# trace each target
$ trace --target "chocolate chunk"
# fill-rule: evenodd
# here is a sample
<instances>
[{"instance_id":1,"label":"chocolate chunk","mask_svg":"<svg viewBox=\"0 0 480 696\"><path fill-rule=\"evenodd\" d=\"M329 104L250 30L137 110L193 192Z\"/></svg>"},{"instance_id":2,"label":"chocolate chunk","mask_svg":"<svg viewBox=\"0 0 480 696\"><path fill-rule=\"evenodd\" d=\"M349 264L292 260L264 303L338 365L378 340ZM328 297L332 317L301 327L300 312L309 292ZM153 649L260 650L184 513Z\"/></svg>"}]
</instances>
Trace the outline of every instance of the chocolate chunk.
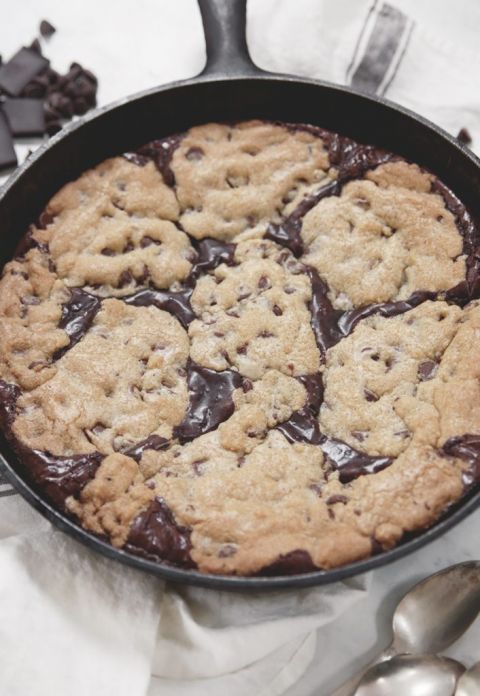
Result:
<instances>
[{"instance_id":1,"label":"chocolate chunk","mask_svg":"<svg viewBox=\"0 0 480 696\"><path fill-rule=\"evenodd\" d=\"M465 434L463 435L450 438L445 442L442 448L442 452L446 455L455 457L463 460L468 464L468 468L463 474L463 482L467 488L480 481L480 435L476 434Z\"/></svg>"},{"instance_id":2,"label":"chocolate chunk","mask_svg":"<svg viewBox=\"0 0 480 696\"><path fill-rule=\"evenodd\" d=\"M42 55L41 45L38 39L37 38L33 40L29 47L32 50L41 55Z\"/></svg>"},{"instance_id":3,"label":"chocolate chunk","mask_svg":"<svg viewBox=\"0 0 480 696\"><path fill-rule=\"evenodd\" d=\"M11 131L15 136L35 136L45 134L45 117L43 103L41 99L21 98L8 98L2 103L2 108L7 117Z\"/></svg>"},{"instance_id":4,"label":"chocolate chunk","mask_svg":"<svg viewBox=\"0 0 480 696\"><path fill-rule=\"evenodd\" d=\"M166 448L169 444L168 440L158 435L154 434L149 436L149 437L122 451L126 455L138 462L141 458L146 450L153 450L158 451Z\"/></svg>"},{"instance_id":5,"label":"chocolate chunk","mask_svg":"<svg viewBox=\"0 0 480 696\"><path fill-rule=\"evenodd\" d=\"M58 120L52 120L47 123L46 128L46 132L51 136L57 133L62 129L62 125L60 121Z\"/></svg>"},{"instance_id":6,"label":"chocolate chunk","mask_svg":"<svg viewBox=\"0 0 480 696\"><path fill-rule=\"evenodd\" d=\"M185 329L189 324L196 317L190 303L190 299L192 292L192 287L187 289L178 291L164 291L149 289L141 290L133 294L122 298L127 304L135 306L148 306L153 305L159 308L167 311L174 315L180 322Z\"/></svg>"},{"instance_id":7,"label":"chocolate chunk","mask_svg":"<svg viewBox=\"0 0 480 696\"><path fill-rule=\"evenodd\" d=\"M37 75L48 67L49 61L32 49L26 48L22 48L7 62L0 67L0 88L8 94L12 96L18 96L26 85Z\"/></svg>"},{"instance_id":8,"label":"chocolate chunk","mask_svg":"<svg viewBox=\"0 0 480 696\"><path fill-rule=\"evenodd\" d=\"M0 110L0 171L17 165L17 159L13 143L12 135L5 114Z\"/></svg>"},{"instance_id":9,"label":"chocolate chunk","mask_svg":"<svg viewBox=\"0 0 480 696\"><path fill-rule=\"evenodd\" d=\"M464 144L469 145L472 143L472 138L467 128L461 128L456 137L460 142Z\"/></svg>"},{"instance_id":10,"label":"chocolate chunk","mask_svg":"<svg viewBox=\"0 0 480 696\"><path fill-rule=\"evenodd\" d=\"M52 92L49 96L47 102L49 108L53 110L58 117L70 118L73 116L74 110L72 102L68 97L64 95L60 92Z\"/></svg>"},{"instance_id":11,"label":"chocolate chunk","mask_svg":"<svg viewBox=\"0 0 480 696\"><path fill-rule=\"evenodd\" d=\"M229 370L218 372L189 361L188 370L189 405L184 419L181 424L174 429L174 435L182 444L214 429L221 423L230 417L234 410L232 395L234 390L242 386L242 378L239 373Z\"/></svg>"},{"instance_id":12,"label":"chocolate chunk","mask_svg":"<svg viewBox=\"0 0 480 696\"><path fill-rule=\"evenodd\" d=\"M132 524L128 538L124 547L126 551L142 556L155 561L166 561L188 568L195 567L190 555L191 546L190 535L190 530L177 524L170 509L162 498L158 497L152 501L147 509L138 515Z\"/></svg>"},{"instance_id":13,"label":"chocolate chunk","mask_svg":"<svg viewBox=\"0 0 480 696\"><path fill-rule=\"evenodd\" d=\"M69 301L63 305L61 319L58 327L65 330L70 339L69 345L60 349L53 356L55 360L59 359L83 337L88 330L101 306L101 302L99 298L87 292L80 288L72 288Z\"/></svg>"},{"instance_id":14,"label":"chocolate chunk","mask_svg":"<svg viewBox=\"0 0 480 696\"><path fill-rule=\"evenodd\" d=\"M37 98L44 97L47 91L47 87L46 80L41 78L41 76L34 79L27 84L22 91L21 94L22 97L26 97Z\"/></svg>"},{"instance_id":15,"label":"chocolate chunk","mask_svg":"<svg viewBox=\"0 0 480 696\"><path fill-rule=\"evenodd\" d=\"M53 35L56 31L56 28L47 20L42 20L39 27L40 33L43 37L48 38Z\"/></svg>"},{"instance_id":16,"label":"chocolate chunk","mask_svg":"<svg viewBox=\"0 0 480 696\"><path fill-rule=\"evenodd\" d=\"M262 576L272 576L291 575L312 572L319 569L314 564L310 555L307 551L298 549L281 556L275 561L258 572L257 575Z\"/></svg>"}]
</instances>

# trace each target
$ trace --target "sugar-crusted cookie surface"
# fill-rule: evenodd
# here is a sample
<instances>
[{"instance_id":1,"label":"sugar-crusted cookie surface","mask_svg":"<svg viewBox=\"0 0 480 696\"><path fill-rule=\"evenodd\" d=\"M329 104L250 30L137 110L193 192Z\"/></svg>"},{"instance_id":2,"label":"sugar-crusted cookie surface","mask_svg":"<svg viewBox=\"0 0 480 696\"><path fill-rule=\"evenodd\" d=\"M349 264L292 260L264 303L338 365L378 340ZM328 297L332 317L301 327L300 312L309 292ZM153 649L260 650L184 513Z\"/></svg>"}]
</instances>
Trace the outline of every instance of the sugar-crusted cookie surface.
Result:
<instances>
[{"instance_id":1,"label":"sugar-crusted cookie surface","mask_svg":"<svg viewBox=\"0 0 480 696\"><path fill-rule=\"evenodd\" d=\"M395 546L406 533L429 527L480 478L480 307L472 276L479 245L478 230L461 203L431 174L391 154L312 127L252 121L238 124L208 124L102 163L59 191L24 238L16 258L6 265L0 283L0 413L3 430L39 488L86 529L137 555L206 572L243 575L299 572L342 565Z\"/></svg>"}]
</instances>

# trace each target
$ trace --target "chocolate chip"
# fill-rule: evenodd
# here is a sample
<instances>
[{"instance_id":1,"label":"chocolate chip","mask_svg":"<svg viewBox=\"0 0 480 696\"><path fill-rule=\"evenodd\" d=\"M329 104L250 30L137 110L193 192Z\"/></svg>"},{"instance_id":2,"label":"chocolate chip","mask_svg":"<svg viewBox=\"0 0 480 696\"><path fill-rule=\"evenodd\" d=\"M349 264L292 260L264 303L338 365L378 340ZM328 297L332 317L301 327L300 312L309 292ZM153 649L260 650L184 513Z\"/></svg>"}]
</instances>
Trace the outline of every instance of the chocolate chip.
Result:
<instances>
[{"instance_id":1,"label":"chocolate chip","mask_svg":"<svg viewBox=\"0 0 480 696\"><path fill-rule=\"evenodd\" d=\"M43 37L48 38L53 35L56 31L56 28L47 20L42 20L40 23L40 28L39 26L40 33Z\"/></svg>"},{"instance_id":2,"label":"chocolate chip","mask_svg":"<svg viewBox=\"0 0 480 696\"><path fill-rule=\"evenodd\" d=\"M17 159L13 143L12 135L6 117L0 109L0 170L15 166L17 163Z\"/></svg>"},{"instance_id":3,"label":"chocolate chip","mask_svg":"<svg viewBox=\"0 0 480 696\"><path fill-rule=\"evenodd\" d=\"M141 238L139 246L140 245L141 248L145 248L151 245L156 244L161 244L161 242L154 239L147 235Z\"/></svg>"},{"instance_id":4,"label":"chocolate chip","mask_svg":"<svg viewBox=\"0 0 480 696\"><path fill-rule=\"evenodd\" d=\"M231 544L224 544L220 549L218 554L219 558L223 558L230 557L236 554L237 552L237 547Z\"/></svg>"},{"instance_id":5,"label":"chocolate chip","mask_svg":"<svg viewBox=\"0 0 480 696\"><path fill-rule=\"evenodd\" d=\"M128 285L132 282L133 278L131 273L130 270L124 270L120 275L118 281L118 288L122 288Z\"/></svg>"},{"instance_id":6,"label":"chocolate chip","mask_svg":"<svg viewBox=\"0 0 480 696\"><path fill-rule=\"evenodd\" d=\"M269 287L270 285L268 278L265 276L261 276L258 281L258 288L263 289L265 289Z\"/></svg>"},{"instance_id":7,"label":"chocolate chip","mask_svg":"<svg viewBox=\"0 0 480 696\"><path fill-rule=\"evenodd\" d=\"M457 139L462 143L468 145L472 144L472 139L471 135L467 129L463 127L464 128L461 128L457 135Z\"/></svg>"},{"instance_id":8,"label":"chocolate chip","mask_svg":"<svg viewBox=\"0 0 480 696\"><path fill-rule=\"evenodd\" d=\"M355 430L351 432L351 435L360 442L363 442L368 436L368 431L365 431Z\"/></svg>"},{"instance_id":9,"label":"chocolate chip","mask_svg":"<svg viewBox=\"0 0 480 696\"><path fill-rule=\"evenodd\" d=\"M253 383L250 379L246 378L244 378L242 384L242 388L244 393L246 393L252 390L253 388Z\"/></svg>"},{"instance_id":10,"label":"chocolate chip","mask_svg":"<svg viewBox=\"0 0 480 696\"><path fill-rule=\"evenodd\" d=\"M0 68L0 88L8 94L12 96L18 96L29 82L49 65L49 61L32 49L26 48L21 48L8 62L3 64Z\"/></svg>"},{"instance_id":11,"label":"chocolate chip","mask_svg":"<svg viewBox=\"0 0 480 696\"><path fill-rule=\"evenodd\" d=\"M322 491L322 485L318 483L314 483L309 485L310 490L311 490L315 493L320 497L321 497Z\"/></svg>"},{"instance_id":12,"label":"chocolate chip","mask_svg":"<svg viewBox=\"0 0 480 696\"><path fill-rule=\"evenodd\" d=\"M435 361L429 360L419 363L418 370L417 374L420 381L426 381L432 379L435 375L438 369L438 365Z\"/></svg>"},{"instance_id":13,"label":"chocolate chip","mask_svg":"<svg viewBox=\"0 0 480 696\"><path fill-rule=\"evenodd\" d=\"M237 349L237 354L245 355L247 353L248 343L247 343L240 345Z\"/></svg>"},{"instance_id":14,"label":"chocolate chip","mask_svg":"<svg viewBox=\"0 0 480 696\"><path fill-rule=\"evenodd\" d=\"M345 504L348 503L348 499L346 496L339 494L334 494L327 499L326 502L327 505L331 505L339 503Z\"/></svg>"},{"instance_id":15,"label":"chocolate chip","mask_svg":"<svg viewBox=\"0 0 480 696\"><path fill-rule=\"evenodd\" d=\"M374 402L378 401L379 397L373 392L367 388L364 388L364 393L365 399L369 402Z\"/></svg>"},{"instance_id":16,"label":"chocolate chip","mask_svg":"<svg viewBox=\"0 0 480 696\"><path fill-rule=\"evenodd\" d=\"M6 115L12 134L18 136L35 136L44 134L46 129L44 109L42 100L38 99L24 98L7 98L2 105L2 109Z\"/></svg>"},{"instance_id":17,"label":"chocolate chip","mask_svg":"<svg viewBox=\"0 0 480 696\"><path fill-rule=\"evenodd\" d=\"M280 316L283 315L283 311L282 310L278 305L274 305L273 308L273 312L276 316Z\"/></svg>"},{"instance_id":18,"label":"chocolate chip","mask_svg":"<svg viewBox=\"0 0 480 696\"><path fill-rule=\"evenodd\" d=\"M202 159L204 154L204 150L198 147L191 147L186 153L185 157L189 160L192 161L198 161Z\"/></svg>"}]
</instances>

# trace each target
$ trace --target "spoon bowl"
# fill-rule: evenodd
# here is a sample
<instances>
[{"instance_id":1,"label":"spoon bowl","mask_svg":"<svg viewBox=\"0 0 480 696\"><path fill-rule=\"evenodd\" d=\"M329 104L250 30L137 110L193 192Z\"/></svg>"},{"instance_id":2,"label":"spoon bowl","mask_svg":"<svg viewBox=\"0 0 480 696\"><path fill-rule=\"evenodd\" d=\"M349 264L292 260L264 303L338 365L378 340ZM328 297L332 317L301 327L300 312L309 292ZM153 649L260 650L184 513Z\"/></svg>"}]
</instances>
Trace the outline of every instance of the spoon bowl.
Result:
<instances>
[{"instance_id":1,"label":"spoon bowl","mask_svg":"<svg viewBox=\"0 0 480 696\"><path fill-rule=\"evenodd\" d=\"M414 656L410 655L400 655L389 660L375 665L366 672L355 692L355 696L454 696L457 683L464 671L465 667L453 659L431 655Z\"/></svg>"},{"instance_id":2,"label":"spoon bowl","mask_svg":"<svg viewBox=\"0 0 480 696\"><path fill-rule=\"evenodd\" d=\"M463 674L459 680L457 685L457 689L454 696L478 696L480 693L480 661Z\"/></svg>"}]
</instances>

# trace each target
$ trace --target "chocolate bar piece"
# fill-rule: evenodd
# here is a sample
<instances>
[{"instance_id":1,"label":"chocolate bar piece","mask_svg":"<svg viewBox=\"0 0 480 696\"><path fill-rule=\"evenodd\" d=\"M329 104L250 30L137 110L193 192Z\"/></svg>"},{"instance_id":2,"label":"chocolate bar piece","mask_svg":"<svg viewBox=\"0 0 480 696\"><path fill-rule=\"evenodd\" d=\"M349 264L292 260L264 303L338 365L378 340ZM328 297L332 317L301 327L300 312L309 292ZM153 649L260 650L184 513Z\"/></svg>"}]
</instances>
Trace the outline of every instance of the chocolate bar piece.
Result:
<instances>
[{"instance_id":1,"label":"chocolate bar piece","mask_svg":"<svg viewBox=\"0 0 480 696\"><path fill-rule=\"evenodd\" d=\"M43 100L39 99L25 98L9 98L2 104L2 108L7 118L12 134L16 136L32 136L43 135L45 132L45 116Z\"/></svg>"},{"instance_id":2,"label":"chocolate bar piece","mask_svg":"<svg viewBox=\"0 0 480 696\"><path fill-rule=\"evenodd\" d=\"M5 115L0 110L0 170L15 166L17 163L17 159L13 144L11 132Z\"/></svg>"},{"instance_id":3,"label":"chocolate bar piece","mask_svg":"<svg viewBox=\"0 0 480 696\"><path fill-rule=\"evenodd\" d=\"M27 48L21 48L11 59L0 67L0 89L12 96L18 96L26 85L37 75L48 67L49 61L34 50Z\"/></svg>"}]
</instances>

